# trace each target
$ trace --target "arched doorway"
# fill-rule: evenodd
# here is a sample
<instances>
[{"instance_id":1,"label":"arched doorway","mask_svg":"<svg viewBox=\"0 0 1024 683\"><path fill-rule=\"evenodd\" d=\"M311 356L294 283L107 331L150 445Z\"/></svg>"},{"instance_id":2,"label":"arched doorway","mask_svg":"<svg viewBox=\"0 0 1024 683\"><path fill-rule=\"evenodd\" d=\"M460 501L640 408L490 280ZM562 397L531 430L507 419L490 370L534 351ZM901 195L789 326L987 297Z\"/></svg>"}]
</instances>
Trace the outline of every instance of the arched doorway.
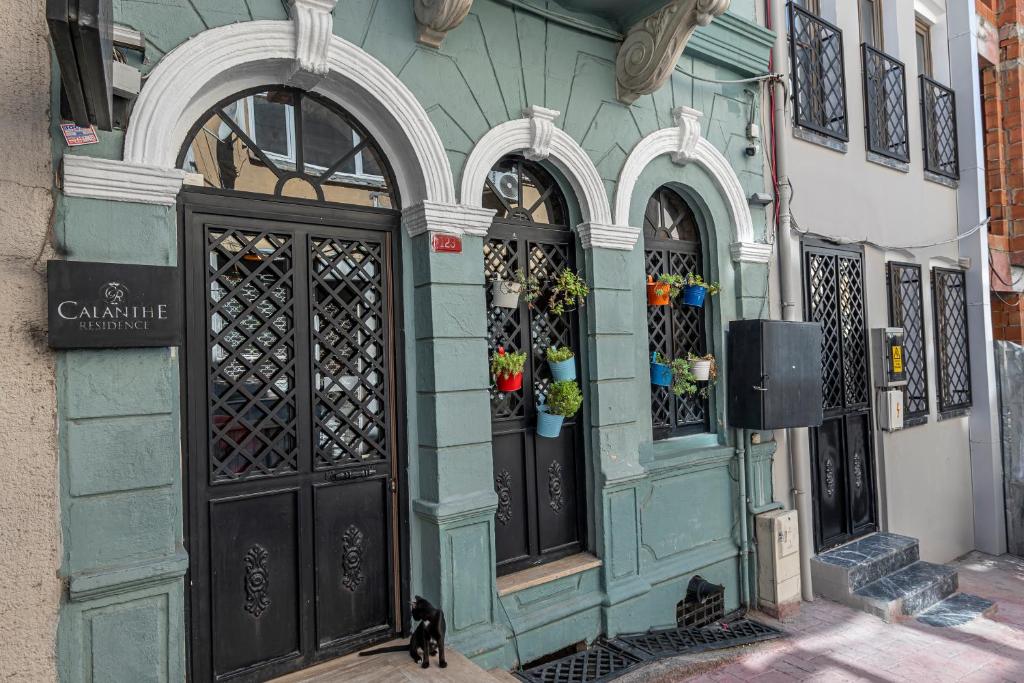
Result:
<instances>
[{"instance_id":1,"label":"arched doorway","mask_svg":"<svg viewBox=\"0 0 1024 683\"><path fill-rule=\"evenodd\" d=\"M378 145L359 123L330 101L292 88L266 87L239 93L217 104L193 127L178 157L179 168L203 175L204 187L184 191L180 203L186 283L187 336L185 393L190 573L189 620L193 680L260 681L390 638L404 627L398 474L403 459L401 362L396 347L400 306L400 217L393 175Z\"/></svg>"}]
</instances>

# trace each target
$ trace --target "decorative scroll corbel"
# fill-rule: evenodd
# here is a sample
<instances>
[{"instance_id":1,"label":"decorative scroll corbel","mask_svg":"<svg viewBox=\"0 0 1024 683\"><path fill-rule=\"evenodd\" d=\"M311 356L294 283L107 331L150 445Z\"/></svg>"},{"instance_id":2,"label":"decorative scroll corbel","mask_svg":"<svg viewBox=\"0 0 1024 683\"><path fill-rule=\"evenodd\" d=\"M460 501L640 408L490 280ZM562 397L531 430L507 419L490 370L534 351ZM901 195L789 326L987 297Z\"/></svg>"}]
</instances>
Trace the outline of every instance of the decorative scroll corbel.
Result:
<instances>
[{"instance_id":1,"label":"decorative scroll corbel","mask_svg":"<svg viewBox=\"0 0 1024 683\"><path fill-rule=\"evenodd\" d=\"M295 66L288 83L309 90L328 73L328 49L333 33L333 20L332 13L338 0L288 0L289 13L295 24Z\"/></svg>"},{"instance_id":2,"label":"decorative scroll corbel","mask_svg":"<svg viewBox=\"0 0 1024 683\"><path fill-rule=\"evenodd\" d=\"M618 100L626 104L632 104L639 96L654 93L668 80L694 31L700 26L705 26L728 9L731 0L673 0L669 4L631 27L619 49L616 61L616 87Z\"/></svg>"},{"instance_id":3,"label":"decorative scroll corbel","mask_svg":"<svg viewBox=\"0 0 1024 683\"><path fill-rule=\"evenodd\" d=\"M697 159L697 146L701 138L701 127L700 120L704 113L690 107L680 106L672 110L673 117L678 128L678 145L676 150L671 153L671 158L674 163L684 165Z\"/></svg>"},{"instance_id":4,"label":"decorative scroll corbel","mask_svg":"<svg viewBox=\"0 0 1024 683\"><path fill-rule=\"evenodd\" d=\"M528 159L534 161L546 160L550 155L550 149L554 134L554 119L560 115L559 111L554 110L534 105L523 110L524 117L530 119L530 130L531 138L530 145L524 152L524 156Z\"/></svg>"},{"instance_id":5,"label":"decorative scroll corbel","mask_svg":"<svg viewBox=\"0 0 1024 683\"><path fill-rule=\"evenodd\" d=\"M419 30L417 41L422 44L435 48L440 47L448 32L452 31L462 23L470 11L473 0L414 0L414 10Z\"/></svg>"}]
</instances>

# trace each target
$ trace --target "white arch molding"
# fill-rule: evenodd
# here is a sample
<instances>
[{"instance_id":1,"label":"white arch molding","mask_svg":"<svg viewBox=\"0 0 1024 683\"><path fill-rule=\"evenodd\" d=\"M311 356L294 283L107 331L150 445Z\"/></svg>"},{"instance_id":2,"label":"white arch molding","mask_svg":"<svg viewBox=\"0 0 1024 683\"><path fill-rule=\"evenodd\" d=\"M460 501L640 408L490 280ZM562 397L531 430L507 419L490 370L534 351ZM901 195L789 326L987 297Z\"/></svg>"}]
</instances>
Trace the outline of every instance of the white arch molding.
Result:
<instances>
[{"instance_id":1,"label":"white arch molding","mask_svg":"<svg viewBox=\"0 0 1024 683\"><path fill-rule=\"evenodd\" d=\"M640 231L628 226L613 225L611 208L603 182L598 171L589 156L573 138L553 123L559 112L532 105L524 111L524 117L501 124L492 129L477 142L466 161L463 171L460 198L464 206L482 207L486 176L498 161L509 154L520 153L533 160L548 160L562 172L569 182L580 204L584 222L577 229L584 248L599 247L624 250L633 249Z\"/></svg>"},{"instance_id":2,"label":"white arch molding","mask_svg":"<svg viewBox=\"0 0 1024 683\"><path fill-rule=\"evenodd\" d=\"M658 130L644 138L637 144L627 158L620 175L615 194L615 222L622 227L629 224L633 196L636 185L642 173L653 160L665 154L671 155L673 162L678 164L697 163L708 172L721 192L728 208L734 231L734 241L729 247L734 261L767 262L771 254L771 245L755 242L753 222L746 196L735 172L723 154L701 135L700 120L702 113L689 107L680 107L672 111L678 127Z\"/></svg>"},{"instance_id":3,"label":"white arch molding","mask_svg":"<svg viewBox=\"0 0 1024 683\"><path fill-rule=\"evenodd\" d=\"M422 105L398 77L372 55L332 33L332 0L289 0L293 20L244 22L206 30L170 51L150 73L135 106L125 138L123 161L99 160L72 155L65 155L63 188L66 195L172 205L186 175L174 166L189 129L216 103L246 89L279 83L292 84L322 95L346 109L374 136L394 171L411 235L424 232L442 221L450 232L484 233L492 212L457 207L451 166L440 137Z\"/></svg>"}]
</instances>

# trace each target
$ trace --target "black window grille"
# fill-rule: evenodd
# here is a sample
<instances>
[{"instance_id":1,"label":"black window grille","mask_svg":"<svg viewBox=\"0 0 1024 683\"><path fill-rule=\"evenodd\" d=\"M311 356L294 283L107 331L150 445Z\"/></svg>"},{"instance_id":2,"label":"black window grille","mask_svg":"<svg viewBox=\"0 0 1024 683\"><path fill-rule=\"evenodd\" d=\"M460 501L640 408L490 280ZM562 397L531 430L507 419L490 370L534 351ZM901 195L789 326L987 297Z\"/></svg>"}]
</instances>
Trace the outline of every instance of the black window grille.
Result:
<instances>
[{"instance_id":1,"label":"black window grille","mask_svg":"<svg viewBox=\"0 0 1024 683\"><path fill-rule=\"evenodd\" d=\"M932 268L932 291L936 333L935 338L937 358L939 412L944 413L969 408L972 404L970 361L967 316L966 275L964 271L956 269Z\"/></svg>"},{"instance_id":2,"label":"black window grille","mask_svg":"<svg viewBox=\"0 0 1024 683\"><path fill-rule=\"evenodd\" d=\"M553 345L570 347L576 353L578 370L580 353L578 311L556 316L547 311L545 301L550 281L560 270L576 268L576 242L569 228L566 200L554 178L540 165L516 156L504 158L488 173L482 204L497 211L483 248L485 280L515 280L518 272L538 279L542 294L532 306L522 299L516 309L495 306L489 286L487 316L488 347L492 354L500 346L511 352L527 351L522 391L503 393L491 387L493 482L500 501L496 513L497 574L502 575L578 552L585 541L584 467L581 444L583 421L580 415L567 419L559 437L552 439L536 437L536 411L552 381L545 350Z\"/></svg>"},{"instance_id":3,"label":"black window grille","mask_svg":"<svg viewBox=\"0 0 1024 683\"><path fill-rule=\"evenodd\" d=\"M909 154L905 68L903 63L864 43L862 47L865 100L865 120L867 145L868 151L902 162L909 162Z\"/></svg>"},{"instance_id":4,"label":"black window grille","mask_svg":"<svg viewBox=\"0 0 1024 683\"><path fill-rule=\"evenodd\" d=\"M791 51L796 125L845 142L848 138L842 30L823 20L794 3L790 3Z\"/></svg>"},{"instance_id":5,"label":"black window grille","mask_svg":"<svg viewBox=\"0 0 1024 683\"><path fill-rule=\"evenodd\" d=\"M649 200L644 220L646 272L656 278L661 274L685 275L690 272L703 275L704 268L698 227L693 213L682 198L673 190L662 187ZM706 319L710 305L710 298L703 309L675 303L669 306L648 306L649 351L662 353L666 358L685 357L688 351L702 356L707 350ZM651 385L651 402L653 430L655 440L709 431L709 401L698 396L677 398L669 388Z\"/></svg>"},{"instance_id":6,"label":"black window grille","mask_svg":"<svg viewBox=\"0 0 1024 683\"><path fill-rule=\"evenodd\" d=\"M959 179L959 168L955 92L926 76L920 75L925 171L954 180Z\"/></svg>"},{"instance_id":7,"label":"black window grille","mask_svg":"<svg viewBox=\"0 0 1024 683\"><path fill-rule=\"evenodd\" d=\"M922 269L920 265L904 263L888 262L889 306L890 325L904 329L904 365L908 380L904 390L904 403L905 425L919 424L927 420L929 403L924 325Z\"/></svg>"}]
</instances>

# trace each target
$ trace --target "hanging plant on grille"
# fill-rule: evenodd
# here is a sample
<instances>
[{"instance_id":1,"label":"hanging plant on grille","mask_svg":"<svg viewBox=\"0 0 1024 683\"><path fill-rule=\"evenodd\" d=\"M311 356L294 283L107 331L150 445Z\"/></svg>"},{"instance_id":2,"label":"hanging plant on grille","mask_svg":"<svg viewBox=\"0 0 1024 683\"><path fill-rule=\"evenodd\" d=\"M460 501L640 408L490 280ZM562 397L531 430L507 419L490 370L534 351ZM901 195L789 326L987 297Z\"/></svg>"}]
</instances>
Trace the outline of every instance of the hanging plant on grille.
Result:
<instances>
[{"instance_id":1,"label":"hanging plant on grille","mask_svg":"<svg viewBox=\"0 0 1024 683\"><path fill-rule=\"evenodd\" d=\"M685 395L691 396L697 393L699 388L696 381L690 361L686 358L677 358L669 361L661 352L655 352L652 356L652 383L661 386L670 386L673 393L678 397ZM667 367L671 375L671 384L666 384L668 378L661 379L664 374L662 369Z\"/></svg>"},{"instance_id":2,"label":"hanging plant on grille","mask_svg":"<svg viewBox=\"0 0 1024 683\"><path fill-rule=\"evenodd\" d=\"M695 381L705 383L699 392L702 398L707 398L711 387L715 384L718 374L717 361L713 354L698 355L690 352L687 357L687 361L689 362Z\"/></svg>"},{"instance_id":3,"label":"hanging plant on grille","mask_svg":"<svg viewBox=\"0 0 1024 683\"><path fill-rule=\"evenodd\" d=\"M504 347L499 346L496 354L492 355L490 363L490 368L495 380L498 391L503 392L518 391L522 386L522 377L526 359L526 352L507 353Z\"/></svg>"},{"instance_id":4,"label":"hanging plant on grille","mask_svg":"<svg viewBox=\"0 0 1024 683\"><path fill-rule=\"evenodd\" d=\"M685 277L685 283L682 288L683 300L684 304L697 307L703 307L706 296L714 296L720 292L720 285L716 282L706 282L701 275L690 272Z\"/></svg>"},{"instance_id":5,"label":"hanging plant on grille","mask_svg":"<svg viewBox=\"0 0 1024 683\"><path fill-rule=\"evenodd\" d=\"M554 315L562 315L567 312L585 306L585 300L589 293L589 288L583 279L578 273L568 269L564 269L559 272L552 282L548 302L548 311Z\"/></svg>"}]
</instances>

